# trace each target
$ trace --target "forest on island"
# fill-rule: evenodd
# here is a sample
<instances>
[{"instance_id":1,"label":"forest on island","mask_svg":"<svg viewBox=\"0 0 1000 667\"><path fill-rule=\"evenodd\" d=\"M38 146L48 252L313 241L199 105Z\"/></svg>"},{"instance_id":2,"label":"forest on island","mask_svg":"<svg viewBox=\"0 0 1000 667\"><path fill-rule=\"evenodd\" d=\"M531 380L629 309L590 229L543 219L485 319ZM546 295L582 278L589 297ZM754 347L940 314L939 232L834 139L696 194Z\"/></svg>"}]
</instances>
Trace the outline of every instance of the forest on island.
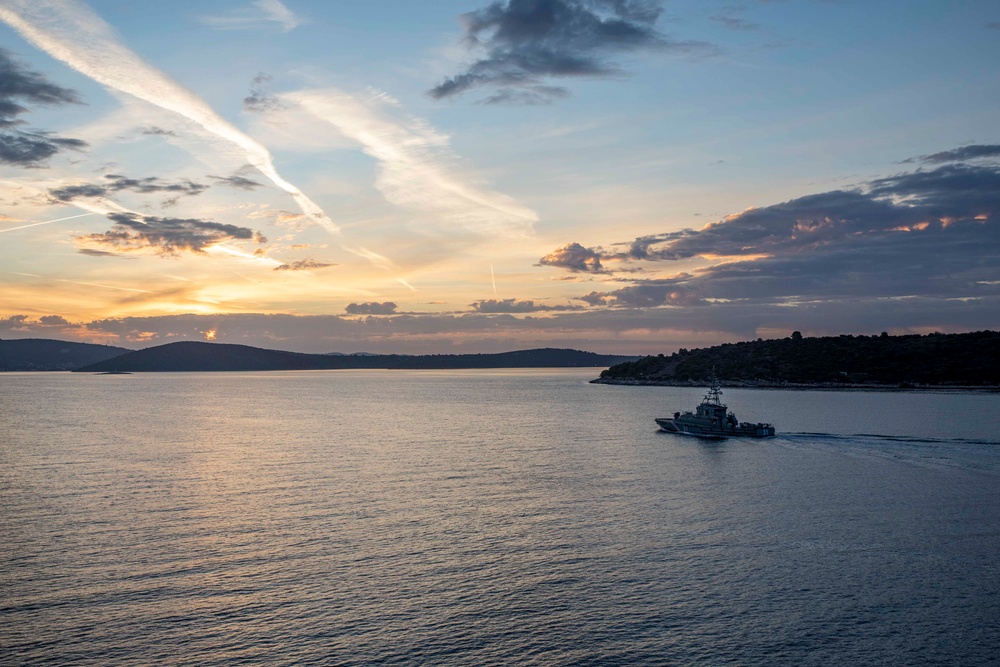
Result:
<instances>
[{"instance_id":1,"label":"forest on island","mask_svg":"<svg viewBox=\"0 0 1000 667\"><path fill-rule=\"evenodd\" d=\"M714 373L723 382L771 384L794 383L814 384L953 385L1000 385L1000 332L982 331L970 333L891 336L885 333L873 336L849 335L822 337L803 337L798 331L783 339L749 341L691 350L682 349L670 355L648 356L638 360L615 365L602 372L599 382L677 383L706 382Z\"/></svg>"}]
</instances>

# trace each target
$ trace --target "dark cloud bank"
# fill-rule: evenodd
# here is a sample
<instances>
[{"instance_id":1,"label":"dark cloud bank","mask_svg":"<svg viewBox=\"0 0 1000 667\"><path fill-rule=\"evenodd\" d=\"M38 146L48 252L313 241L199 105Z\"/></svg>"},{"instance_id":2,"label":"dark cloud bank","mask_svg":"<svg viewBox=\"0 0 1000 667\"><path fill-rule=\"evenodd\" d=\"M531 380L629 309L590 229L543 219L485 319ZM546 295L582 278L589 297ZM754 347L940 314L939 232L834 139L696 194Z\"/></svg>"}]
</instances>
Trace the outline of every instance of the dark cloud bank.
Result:
<instances>
[{"instance_id":1,"label":"dark cloud bank","mask_svg":"<svg viewBox=\"0 0 1000 667\"><path fill-rule=\"evenodd\" d=\"M918 157L905 160L901 163L912 163L916 162L933 163L958 162L976 159L989 158L996 158L1000 157L1000 145L969 145L959 148Z\"/></svg>"},{"instance_id":2,"label":"dark cloud bank","mask_svg":"<svg viewBox=\"0 0 1000 667\"><path fill-rule=\"evenodd\" d=\"M722 327L728 315L752 308L772 316L776 307L802 315L803 327L822 309L834 310L834 304L850 304L855 314L839 328L861 320L870 327L915 326L913 319L899 317L904 310L925 320L921 326L937 326L957 320L956 309L976 314L974 328L1000 326L1000 315L984 316L993 307L1000 311L1000 168L995 164L949 164L873 180L860 190L826 192L744 212L697 230L690 229L640 237L620 249L588 248L573 242L541 258L540 264L584 274L600 275L617 274L608 267L637 262L671 262L701 258L713 263L705 268L660 279L605 278L625 284L617 289L594 291L578 297L589 305L622 308L701 308L714 315ZM920 158L930 164L998 155L993 146L973 146Z\"/></svg>"},{"instance_id":3,"label":"dark cloud bank","mask_svg":"<svg viewBox=\"0 0 1000 667\"><path fill-rule=\"evenodd\" d=\"M539 104L568 95L566 88L550 85L545 82L551 78L583 77L599 78L620 75L622 70L612 59L616 56L645 51L653 51L692 54L710 53L713 47L701 42L674 40L657 30L656 24L662 12L658 2L650 0L510 0L493 2L485 7L462 16L466 44L471 50L484 53L483 57L429 91L430 95L437 99L455 96L475 88L486 88L494 91L482 101L490 103Z\"/></svg>"},{"instance_id":4,"label":"dark cloud bank","mask_svg":"<svg viewBox=\"0 0 1000 667\"><path fill-rule=\"evenodd\" d=\"M537 303L533 300L519 300L515 298L501 299L486 299L475 302L471 305L477 313L527 313L581 310L582 306L566 305L546 305Z\"/></svg>"},{"instance_id":5,"label":"dark cloud bank","mask_svg":"<svg viewBox=\"0 0 1000 667\"><path fill-rule=\"evenodd\" d=\"M997 300L968 302L943 299L923 299L908 301L832 301L819 307L808 305L792 308L770 304L732 303L719 310L704 307L667 309L607 308L568 313L551 313L544 316L474 313L459 315L384 314L379 316L325 315L309 316L252 314L184 315L115 318L76 323L70 327L44 326L24 316L0 319L0 338L36 337L85 340L134 347L144 347L182 340L204 340L204 332L215 329L218 341L306 352L373 352L398 353L496 352L537 347L565 347L609 353L652 354L739 340L788 336L796 328L807 335L850 332L876 334L885 328L896 332L934 330L957 332L990 328L983 321L996 322Z\"/></svg>"},{"instance_id":6,"label":"dark cloud bank","mask_svg":"<svg viewBox=\"0 0 1000 667\"><path fill-rule=\"evenodd\" d=\"M50 83L40 74L24 67L7 50L0 47L0 163L24 167L43 167L49 158L66 149L79 150L85 148L87 144L82 140L60 137L50 132L24 128L25 122L19 117L30 110L27 105L51 106L80 103L80 99L74 91Z\"/></svg>"}]
</instances>

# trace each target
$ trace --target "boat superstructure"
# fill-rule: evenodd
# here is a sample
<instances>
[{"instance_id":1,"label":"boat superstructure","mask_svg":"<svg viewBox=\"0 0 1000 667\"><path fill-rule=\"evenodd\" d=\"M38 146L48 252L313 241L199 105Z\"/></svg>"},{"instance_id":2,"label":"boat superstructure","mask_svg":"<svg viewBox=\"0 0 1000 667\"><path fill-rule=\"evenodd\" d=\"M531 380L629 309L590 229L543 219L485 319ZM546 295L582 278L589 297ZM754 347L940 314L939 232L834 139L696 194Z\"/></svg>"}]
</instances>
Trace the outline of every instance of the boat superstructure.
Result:
<instances>
[{"instance_id":1,"label":"boat superstructure","mask_svg":"<svg viewBox=\"0 0 1000 667\"><path fill-rule=\"evenodd\" d=\"M673 417L655 418L662 431L705 438L723 438L732 436L761 438L775 436L775 429L773 425L766 423L739 422L736 417L721 400L722 389L717 379L713 376L711 385L701 403L696 407L695 411L675 412Z\"/></svg>"}]
</instances>

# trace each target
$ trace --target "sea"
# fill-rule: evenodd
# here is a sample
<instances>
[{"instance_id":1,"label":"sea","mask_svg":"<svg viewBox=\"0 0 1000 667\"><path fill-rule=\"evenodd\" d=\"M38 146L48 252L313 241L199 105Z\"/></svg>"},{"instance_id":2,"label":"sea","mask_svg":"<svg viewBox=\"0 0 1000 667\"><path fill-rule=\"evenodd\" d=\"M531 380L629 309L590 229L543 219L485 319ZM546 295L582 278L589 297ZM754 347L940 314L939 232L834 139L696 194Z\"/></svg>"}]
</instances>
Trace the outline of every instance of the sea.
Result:
<instances>
[{"instance_id":1,"label":"sea","mask_svg":"<svg viewBox=\"0 0 1000 667\"><path fill-rule=\"evenodd\" d=\"M345 371L100 375L52 373L0 374L0 665L956 665L1000 665L1000 393L724 390L723 399L741 420L774 422L780 435L770 439L702 440L658 432L653 418L696 406L703 389L589 385L600 370Z\"/></svg>"}]
</instances>

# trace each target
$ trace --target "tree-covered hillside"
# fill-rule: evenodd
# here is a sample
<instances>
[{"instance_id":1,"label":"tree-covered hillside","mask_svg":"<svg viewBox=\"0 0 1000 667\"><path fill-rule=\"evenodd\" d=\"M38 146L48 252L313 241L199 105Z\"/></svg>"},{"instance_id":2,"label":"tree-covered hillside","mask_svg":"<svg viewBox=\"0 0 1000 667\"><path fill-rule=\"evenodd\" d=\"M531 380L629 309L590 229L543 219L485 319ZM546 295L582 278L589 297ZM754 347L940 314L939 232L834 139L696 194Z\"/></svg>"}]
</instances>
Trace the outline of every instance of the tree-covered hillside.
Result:
<instances>
[{"instance_id":1,"label":"tree-covered hillside","mask_svg":"<svg viewBox=\"0 0 1000 667\"><path fill-rule=\"evenodd\" d=\"M86 365L93 364L131 351L127 349L112 346L44 339L17 339L13 340L0 340L0 372L15 371L62 371L73 370Z\"/></svg>"},{"instance_id":2,"label":"tree-covered hillside","mask_svg":"<svg viewBox=\"0 0 1000 667\"><path fill-rule=\"evenodd\" d=\"M741 382L766 384L799 383L971 385L1000 385L1000 332L983 331L963 334L851 336L804 338L798 332L785 339L744 342L694 350L683 349L669 356L658 355L616 365L602 372L599 382L683 383L688 381L705 382L715 372L722 382Z\"/></svg>"},{"instance_id":3,"label":"tree-covered hillside","mask_svg":"<svg viewBox=\"0 0 1000 667\"><path fill-rule=\"evenodd\" d=\"M334 369L443 369L498 368L585 367L598 367L636 357L604 355L581 351L549 348L489 354L423 355L323 355L263 349L243 345L194 341L181 341L126 353L111 359L76 369L81 372L158 372L307 370Z\"/></svg>"}]
</instances>

